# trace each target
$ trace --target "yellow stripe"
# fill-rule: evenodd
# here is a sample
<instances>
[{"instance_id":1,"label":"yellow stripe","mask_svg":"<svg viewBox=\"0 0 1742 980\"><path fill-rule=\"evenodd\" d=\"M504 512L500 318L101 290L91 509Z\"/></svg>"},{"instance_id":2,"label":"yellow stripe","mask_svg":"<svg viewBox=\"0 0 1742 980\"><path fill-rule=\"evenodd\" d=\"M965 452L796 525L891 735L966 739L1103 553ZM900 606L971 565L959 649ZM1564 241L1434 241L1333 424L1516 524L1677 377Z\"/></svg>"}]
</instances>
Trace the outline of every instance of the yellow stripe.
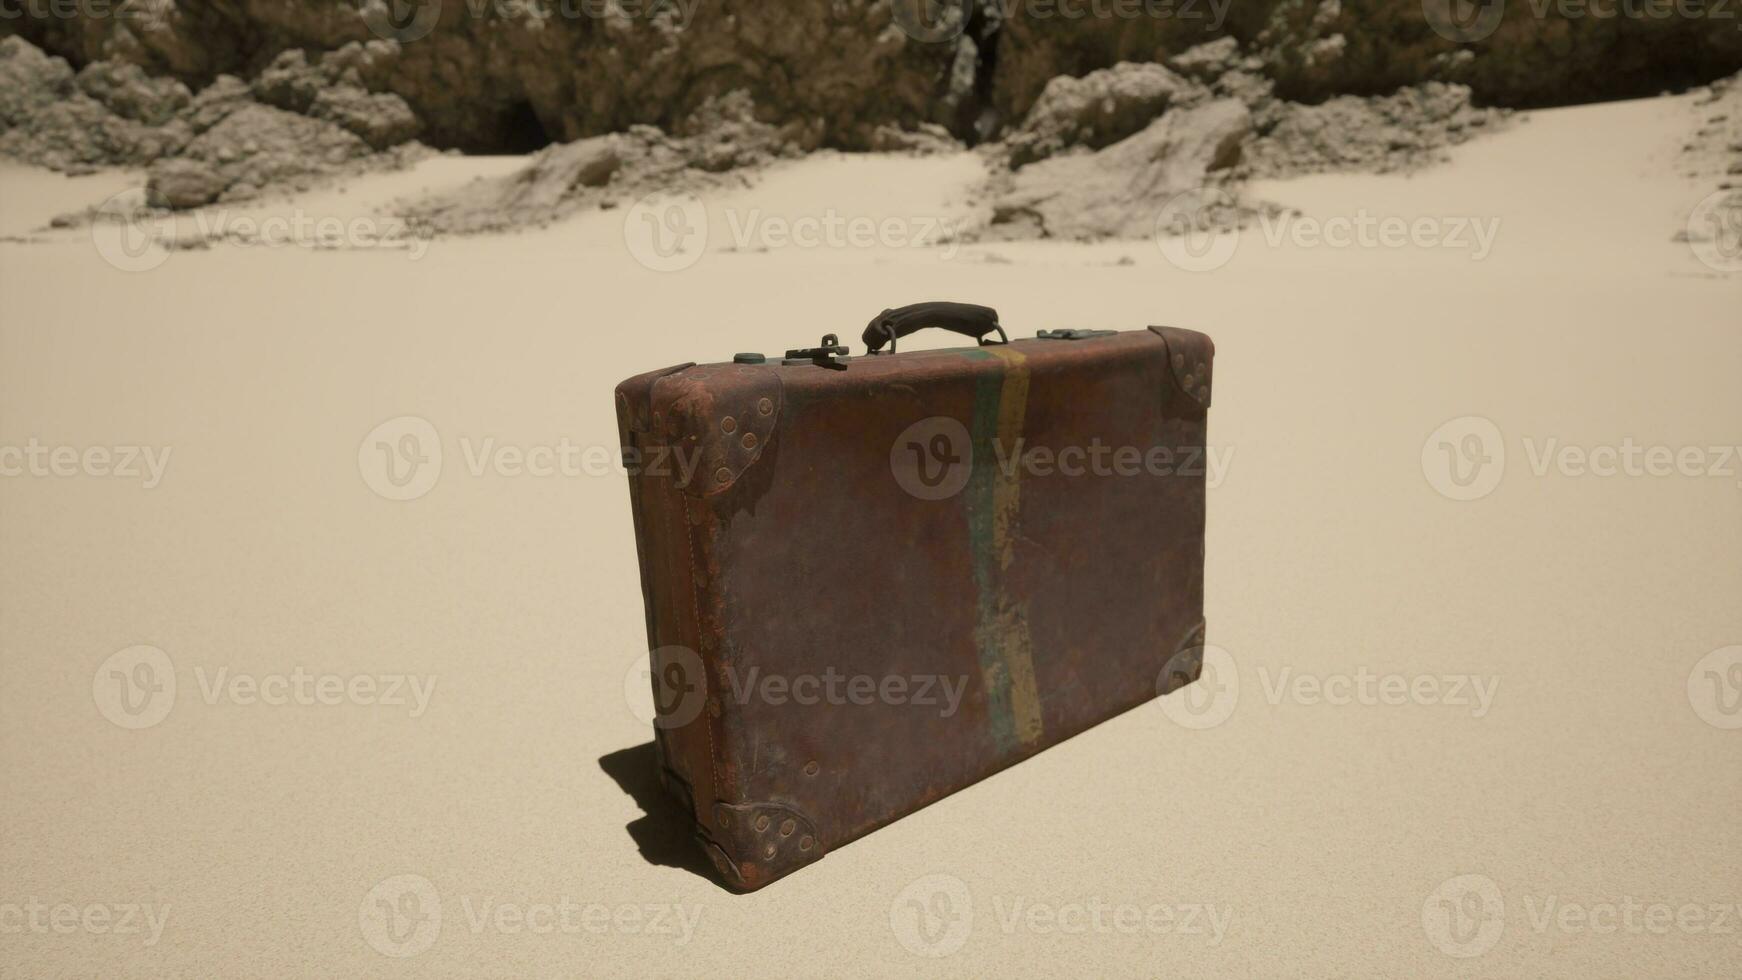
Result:
<instances>
[{"instance_id":1,"label":"yellow stripe","mask_svg":"<svg viewBox=\"0 0 1742 980\"><path fill-rule=\"evenodd\" d=\"M1002 655L1009 672L1012 714L1018 739L1026 745L1036 743L1044 732L1034 667L1026 601L1012 602L1007 591L1002 588L994 633L1001 639ZM991 346L982 349L1005 362L998 412L997 439L1004 454L1015 454L1023 432L1030 377L1025 355L1005 346ZM1019 516L1021 466L997 473L993 488L993 549L1000 579L1012 563Z\"/></svg>"}]
</instances>

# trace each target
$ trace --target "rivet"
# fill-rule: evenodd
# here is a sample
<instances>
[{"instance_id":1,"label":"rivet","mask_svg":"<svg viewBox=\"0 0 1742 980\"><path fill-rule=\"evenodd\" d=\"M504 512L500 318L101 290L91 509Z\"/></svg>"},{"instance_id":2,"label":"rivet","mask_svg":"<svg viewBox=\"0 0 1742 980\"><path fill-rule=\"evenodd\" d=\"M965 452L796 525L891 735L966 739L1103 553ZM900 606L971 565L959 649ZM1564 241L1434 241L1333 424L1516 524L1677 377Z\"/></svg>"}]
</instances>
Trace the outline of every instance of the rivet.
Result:
<instances>
[{"instance_id":1,"label":"rivet","mask_svg":"<svg viewBox=\"0 0 1742 980\"><path fill-rule=\"evenodd\" d=\"M722 431L729 434L735 431L737 427L735 419L730 416L725 416L721 422L721 427Z\"/></svg>"},{"instance_id":2,"label":"rivet","mask_svg":"<svg viewBox=\"0 0 1742 980\"><path fill-rule=\"evenodd\" d=\"M731 482L732 474L729 468L721 467L715 472L715 478L717 482L724 483Z\"/></svg>"},{"instance_id":3,"label":"rivet","mask_svg":"<svg viewBox=\"0 0 1742 980\"><path fill-rule=\"evenodd\" d=\"M781 837L788 837L796 830L796 822L792 819L786 819L780 826L779 830Z\"/></svg>"},{"instance_id":4,"label":"rivet","mask_svg":"<svg viewBox=\"0 0 1742 980\"><path fill-rule=\"evenodd\" d=\"M757 406L759 413L765 416L772 413L773 407L771 400L765 397L759 400Z\"/></svg>"},{"instance_id":5,"label":"rivet","mask_svg":"<svg viewBox=\"0 0 1742 980\"><path fill-rule=\"evenodd\" d=\"M729 813L722 812L719 816L718 823L723 828L730 828L732 825L732 819Z\"/></svg>"},{"instance_id":6,"label":"rivet","mask_svg":"<svg viewBox=\"0 0 1742 980\"><path fill-rule=\"evenodd\" d=\"M814 845L814 839L809 835L805 835L799 839L799 849L802 851L809 851Z\"/></svg>"},{"instance_id":7,"label":"rivet","mask_svg":"<svg viewBox=\"0 0 1742 980\"><path fill-rule=\"evenodd\" d=\"M819 764L814 760L806 763L803 769L803 773L807 776L816 776L820 770Z\"/></svg>"},{"instance_id":8,"label":"rivet","mask_svg":"<svg viewBox=\"0 0 1742 980\"><path fill-rule=\"evenodd\" d=\"M1206 386L1202 386L1198 389L1197 396L1200 399L1208 398L1209 390Z\"/></svg>"},{"instance_id":9,"label":"rivet","mask_svg":"<svg viewBox=\"0 0 1742 980\"><path fill-rule=\"evenodd\" d=\"M743 436L741 441L744 449L754 449L757 444L757 438L754 432L746 432Z\"/></svg>"},{"instance_id":10,"label":"rivet","mask_svg":"<svg viewBox=\"0 0 1742 980\"><path fill-rule=\"evenodd\" d=\"M766 831L771 822L769 817L765 814L757 816L754 824L756 831Z\"/></svg>"},{"instance_id":11,"label":"rivet","mask_svg":"<svg viewBox=\"0 0 1742 980\"><path fill-rule=\"evenodd\" d=\"M1176 370L1182 368L1184 364L1184 359L1183 354L1179 354L1175 353L1172 358L1172 364Z\"/></svg>"},{"instance_id":12,"label":"rivet","mask_svg":"<svg viewBox=\"0 0 1742 980\"><path fill-rule=\"evenodd\" d=\"M774 858L776 851L776 846L773 844L768 844L763 850L764 858Z\"/></svg>"}]
</instances>

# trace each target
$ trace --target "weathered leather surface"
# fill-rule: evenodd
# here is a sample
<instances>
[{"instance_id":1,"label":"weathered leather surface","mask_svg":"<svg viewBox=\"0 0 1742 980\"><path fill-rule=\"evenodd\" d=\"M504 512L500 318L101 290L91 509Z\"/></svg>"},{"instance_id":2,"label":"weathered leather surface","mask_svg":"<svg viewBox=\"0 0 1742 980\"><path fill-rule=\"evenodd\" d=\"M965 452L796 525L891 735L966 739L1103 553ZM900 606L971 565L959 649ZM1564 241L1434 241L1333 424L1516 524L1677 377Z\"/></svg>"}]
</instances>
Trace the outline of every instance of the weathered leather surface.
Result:
<instances>
[{"instance_id":1,"label":"weathered leather surface","mask_svg":"<svg viewBox=\"0 0 1742 980\"><path fill-rule=\"evenodd\" d=\"M630 478L659 717L656 727L665 783L695 818L697 837L731 888L756 889L844 843L1197 677L1203 640L1204 457L1214 344L1194 331L1156 327L1141 331L850 358L844 371L806 363L687 365L637 376L617 388L624 451L641 460L699 459L686 480L679 465L649 466ZM891 459L907 452L967 478L954 494L926 500L903 487ZM968 452L924 438L901 444L913 424L928 419L964 438ZM1017 450L1050 451L1051 466L1012 464ZM769 677L783 679L788 697L763 697ZM809 704L792 697L808 676ZM944 693L960 692L953 712Z\"/></svg>"}]
</instances>

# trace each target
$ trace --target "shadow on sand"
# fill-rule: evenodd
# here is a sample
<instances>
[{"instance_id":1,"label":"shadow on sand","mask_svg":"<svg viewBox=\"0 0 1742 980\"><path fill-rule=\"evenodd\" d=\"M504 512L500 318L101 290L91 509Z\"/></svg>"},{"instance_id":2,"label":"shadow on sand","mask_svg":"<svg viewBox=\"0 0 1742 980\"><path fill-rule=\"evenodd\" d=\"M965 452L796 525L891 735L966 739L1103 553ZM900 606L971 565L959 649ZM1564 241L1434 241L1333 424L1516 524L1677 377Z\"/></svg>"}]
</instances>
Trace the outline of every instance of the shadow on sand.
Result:
<instances>
[{"instance_id":1,"label":"shadow on sand","mask_svg":"<svg viewBox=\"0 0 1742 980\"><path fill-rule=\"evenodd\" d=\"M599 758L599 766L644 810L644 815L626 825L626 830L638 847L643 858L651 864L684 869L711 881L716 880L713 868L694 837L692 818L668 795L660 784L655 743L651 742L606 754Z\"/></svg>"}]
</instances>

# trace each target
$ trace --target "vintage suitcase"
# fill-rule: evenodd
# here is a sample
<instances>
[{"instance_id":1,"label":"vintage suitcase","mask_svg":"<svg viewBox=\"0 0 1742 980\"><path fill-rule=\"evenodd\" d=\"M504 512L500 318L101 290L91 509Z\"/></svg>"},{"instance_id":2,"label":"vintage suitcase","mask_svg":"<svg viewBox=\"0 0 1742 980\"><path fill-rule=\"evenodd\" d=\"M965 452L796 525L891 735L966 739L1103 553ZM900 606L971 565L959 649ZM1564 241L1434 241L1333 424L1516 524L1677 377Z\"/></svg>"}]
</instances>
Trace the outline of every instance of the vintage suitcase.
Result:
<instances>
[{"instance_id":1,"label":"vintage suitcase","mask_svg":"<svg viewBox=\"0 0 1742 980\"><path fill-rule=\"evenodd\" d=\"M929 303L883 312L864 332L868 355L849 357L833 336L781 358L741 353L730 363L677 366L627 379L615 392L646 605L662 781L693 818L697 838L729 887L754 890L843 844L1197 677L1201 665L1206 428L1214 345L1205 334L1162 326L1130 331L1043 329L1036 338L1007 341L992 309L965 304ZM979 347L895 352L900 336L935 325L982 339Z\"/></svg>"}]
</instances>

